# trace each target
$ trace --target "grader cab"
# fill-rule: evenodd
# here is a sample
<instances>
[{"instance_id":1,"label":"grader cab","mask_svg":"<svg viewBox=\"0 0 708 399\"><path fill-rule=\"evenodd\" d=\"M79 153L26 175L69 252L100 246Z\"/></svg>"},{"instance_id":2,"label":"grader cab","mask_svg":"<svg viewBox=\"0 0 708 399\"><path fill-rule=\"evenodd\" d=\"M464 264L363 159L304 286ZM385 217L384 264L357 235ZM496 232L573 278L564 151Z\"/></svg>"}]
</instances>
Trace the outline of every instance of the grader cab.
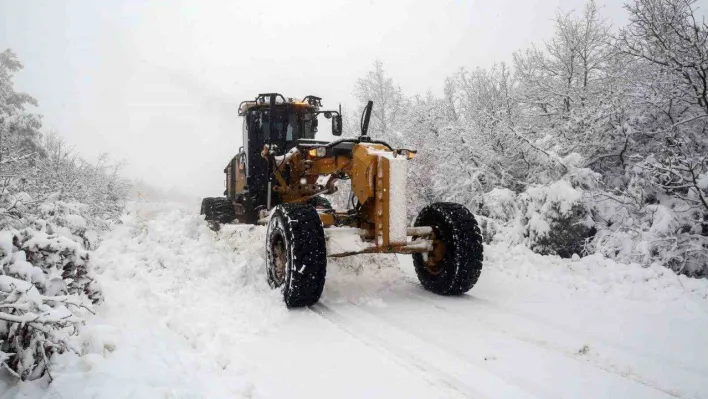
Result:
<instances>
[{"instance_id":1,"label":"grader cab","mask_svg":"<svg viewBox=\"0 0 708 399\"><path fill-rule=\"evenodd\" d=\"M225 197L204 198L201 212L212 225L233 222L255 224L267 224L266 251L268 282L273 288L281 288L286 305L290 307L310 306L318 301L324 287L328 257L350 256L362 253L397 253L412 254L416 273L424 288L441 295L459 295L471 289L480 276L482 265L482 238L475 218L465 206L452 203L436 203L424 207L412 225L407 220L407 169L416 152L409 149L397 149L385 142L372 139L367 134L373 103L369 102L361 117L361 136L328 142L315 140L320 114L331 121L333 136L340 136L342 132L341 110L321 110L321 98L307 95L303 100L288 99L277 93L267 93L240 104L239 115L243 117L243 146L224 169L226 180ZM326 253L325 230L338 227L349 227L352 232L360 236L367 246L357 251ZM349 209L334 210L325 196L336 193L338 180L351 180Z\"/></svg>"}]
</instances>

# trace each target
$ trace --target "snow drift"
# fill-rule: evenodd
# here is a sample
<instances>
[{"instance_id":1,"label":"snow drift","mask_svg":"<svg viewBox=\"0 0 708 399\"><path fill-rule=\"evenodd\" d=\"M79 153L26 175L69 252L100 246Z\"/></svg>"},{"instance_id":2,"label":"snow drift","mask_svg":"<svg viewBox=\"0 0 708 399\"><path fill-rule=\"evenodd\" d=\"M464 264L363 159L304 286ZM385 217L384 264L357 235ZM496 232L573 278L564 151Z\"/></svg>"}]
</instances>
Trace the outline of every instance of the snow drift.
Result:
<instances>
[{"instance_id":1,"label":"snow drift","mask_svg":"<svg viewBox=\"0 0 708 399\"><path fill-rule=\"evenodd\" d=\"M166 203L131 203L121 223L104 240L93 257L106 300L83 328L76 350L52 357L50 371L54 380L47 388L41 381L18 384L0 383L0 397L144 397L304 397L321 396L354 397L382 395L413 397L462 397L470 390L493 396L526 397L597 397L622 392L624 397L701 397L705 354L708 343L701 331L708 326L708 282L678 275L663 267L644 268L636 264L621 264L598 255L570 259L536 254L522 245L492 244L485 247L485 264L481 279L470 294L461 298L436 297L419 288L408 258L402 257L400 266L394 257L373 255L330 260L322 306L288 312L278 291L271 290L266 282L263 244L265 226L229 225L214 233L192 208ZM344 228L329 233L329 251L349 250L359 245ZM528 377L561 376L566 383L529 382ZM542 362L537 368L523 367L528 363ZM591 381L593 389L576 390ZM681 340L665 340L680 333Z\"/></svg>"}]
</instances>

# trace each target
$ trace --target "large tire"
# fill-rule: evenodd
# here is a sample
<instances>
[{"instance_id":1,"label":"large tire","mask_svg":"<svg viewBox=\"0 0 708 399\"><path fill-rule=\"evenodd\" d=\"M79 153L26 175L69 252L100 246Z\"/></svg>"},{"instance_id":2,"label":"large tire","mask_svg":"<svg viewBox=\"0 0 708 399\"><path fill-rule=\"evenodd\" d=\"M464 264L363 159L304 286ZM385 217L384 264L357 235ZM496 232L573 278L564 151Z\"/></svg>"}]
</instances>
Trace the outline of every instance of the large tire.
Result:
<instances>
[{"instance_id":1,"label":"large tire","mask_svg":"<svg viewBox=\"0 0 708 399\"><path fill-rule=\"evenodd\" d=\"M418 216L415 222L415 226L432 226L436 239L443 245L437 244L435 249L431 253L423 254L413 254L413 261L416 273L421 283L425 289L440 295L460 295L470 290L476 283L481 273L483 258L483 239L476 221L471 212L463 206L455 203L435 203L424 208Z\"/></svg>"},{"instance_id":2,"label":"large tire","mask_svg":"<svg viewBox=\"0 0 708 399\"><path fill-rule=\"evenodd\" d=\"M208 222L223 224L232 222L236 219L235 208L229 199L224 197L211 197L209 198L204 198L202 202L200 214L205 216L205 220Z\"/></svg>"},{"instance_id":3,"label":"large tire","mask_svg":"<svg viewBox=\"0 0 708 399\"><path fill-rule=\"evenodd\" d=\"M277 206L273 212L268 226L266 247L267 273L268 282L272 288L281 288L286 305L291 308L296 307L310 306L318 301L324 288L327 261L324 231L318 214L314 207L306 204L283 204Z\"/></svg>"}]
</instances>

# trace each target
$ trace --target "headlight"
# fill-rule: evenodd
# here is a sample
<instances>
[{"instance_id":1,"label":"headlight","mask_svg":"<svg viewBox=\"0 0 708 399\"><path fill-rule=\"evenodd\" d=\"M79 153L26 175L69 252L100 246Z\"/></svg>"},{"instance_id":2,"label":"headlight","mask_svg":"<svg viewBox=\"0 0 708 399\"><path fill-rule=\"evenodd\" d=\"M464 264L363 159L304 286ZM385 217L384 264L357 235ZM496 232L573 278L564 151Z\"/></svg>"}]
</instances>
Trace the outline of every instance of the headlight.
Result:
<instances>
[{"instance_id":1,"label":"headlight","mask_svg":"<svg viewBox=\"0 0 708 399\"><path fill-rule=\"evenodd\" d=\"M311 157L324 157L326 154L326 148L324 147L318 147L316 148L315 148L308 150L308 155Z\"/></svg>"}]
</instances>

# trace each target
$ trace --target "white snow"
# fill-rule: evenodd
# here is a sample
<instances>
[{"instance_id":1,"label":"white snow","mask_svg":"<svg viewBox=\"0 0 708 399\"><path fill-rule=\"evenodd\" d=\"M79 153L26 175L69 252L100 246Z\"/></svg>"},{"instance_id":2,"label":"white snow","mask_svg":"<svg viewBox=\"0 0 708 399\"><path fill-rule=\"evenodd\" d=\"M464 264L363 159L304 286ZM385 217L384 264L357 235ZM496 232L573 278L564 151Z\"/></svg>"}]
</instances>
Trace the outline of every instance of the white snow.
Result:
<instances>
[{"instance_id":1,"label":"white snow","mask_svg":"<svg viewBox=\"0 0 708 399\"><path fill-rule=\"evenodd\" d=\"M706 173L699 177L697 184L699 188L704 190L708 190L708 173Z\"/></svg>"},{"instance_id":2,"label":"white snow","mask_svg":"<svg viewBox=\"0 0 708 399\"><path fill-rule=\"evenodd\" d=\"M516 195L512 190L505 188L495 188L483 195L484 203L490 217L496 219L507 222L514 219L518 214L519 211L516 202Z\"/></svg>"},{"instance_id":3,"label":"white snow","mask_svg":"<svg viewBox=\"0 0 708 399\"><path fill-rule=\"evenodd\" d=\"M541 214L537 212L532 212L528 223L529 229L532 234L537 235L544 235L550 232L550 226Z\"/></svg>"},{"instance_id":4,"label":"white snow","mask_svg":"<svg viewBox=\"0 0 708 399\"><path fill-rule=\"evenodd\" d=\"M652 214L652 223L649 232L657 236L662 236L670 234L676 231L679 226L674 217L674 212L666 206L660 205L648 205L647 208L648 212Z\"/></svg>"},{"instance_id":5,"label":"white snow","mask_svg":"<svg viewBox=\"0 0 708 399\"><path fill-rule=\"evenodd\" d=\"M380 156L380 161L386 160L389 165L389 176L388 199L389 208L388 212L389 218L389 242L402 244L406 242L407 236L407 192L406 188L407 184L407 171L408 159L401 156L397 157L386 157ZM378 167L381 168L381 162Z\"/></svg>"},{"instance_id":6,"label":"white snow","mask_svg":"<svg viewBox=\"0 0 708 399\"><path fill-rule=\"evenodd\" d=\"M87 224L84 218L78 215L70 214L65 216L66 221L68 226L75 229L80 228L86 228Z\"/></svg>"},{"instance_id":7,"label":"white snow","mask_svg":"<svg viewBox=\"0 0 708 399\"><path fill-rule=\"evenodd\" d=\"M536 255L523 246L485 245L485 266L478 284L463 297L439 297L422 289L415 278L410 256L371 255L329 260L326 288L320 303L309 309L285 310L280 294L266 285L263 242L266 227L232 225L214 234L193 209L165 203L132 204L121 225L111 232L93 255L106 300L84 328L80 356L69 352L53 359L51 386L45 387L40 383L10 384L0 377L0 398L185 398L357 398L366 397L447 398L466 397L483 398L702 398L708 393L705 376L708 371L708 282L676 275L664 267L620 264L597 255L576 259ZM343 229L327 236L330 253L358 245L345 237L354 231Z\"/></svg>"},{"instance_id":8,"label":"white snow","mask_svg":"<svg viewBox=\"0 0 708 399\"><path fill-rule=\"evenodd\" d=\"M557 204L560 209L560 213L564 215L568 213L574 204L581 200L582 196L582 192L573 188L570 183L564 180L558 180L547 187L543 186L534 187L530 187L527 191L532 198L537 199L542 199L538 202L545 200L545 208L553 204Z\"/></svg>"}]
</instances>

